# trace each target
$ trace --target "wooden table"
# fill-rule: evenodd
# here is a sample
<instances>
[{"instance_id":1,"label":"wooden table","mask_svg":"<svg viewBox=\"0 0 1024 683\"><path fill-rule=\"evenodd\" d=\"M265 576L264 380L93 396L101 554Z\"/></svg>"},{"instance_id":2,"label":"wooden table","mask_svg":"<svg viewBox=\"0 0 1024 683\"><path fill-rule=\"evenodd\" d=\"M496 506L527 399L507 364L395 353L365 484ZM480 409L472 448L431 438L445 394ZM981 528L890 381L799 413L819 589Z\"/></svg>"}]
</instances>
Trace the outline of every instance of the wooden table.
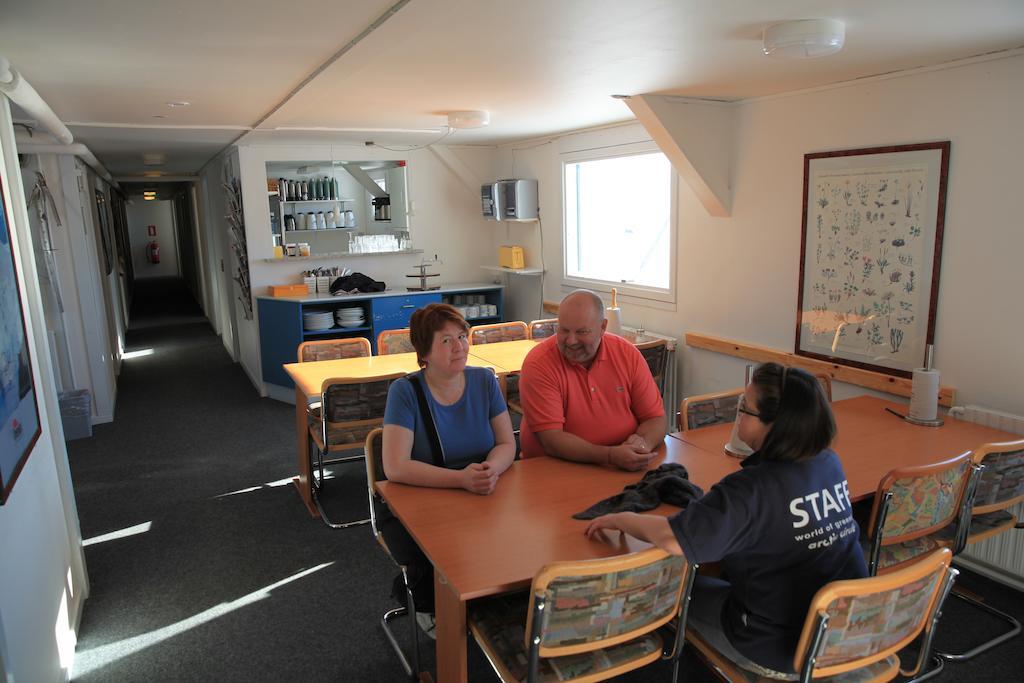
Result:
<instances>
[{"instance_id":1,"label":"wooden table","mask_svg":"<svg viewBox=\"0 0 1024 683\"><path fill-rule=\"evenodd\" d=\"M1009 433L948 417L942 427L924 427L911 424L886 411L887 406L905 415L908 406L869 396L861 396L834 402L832 406L837 424L837 436L833 447L842 462L847 478L851 497L854 501L869 498L874 494L882 477L896 467L924 465L942 461L989 442L1009 441L1020 437ZM671 434L675 439L684 441L716 455L724 463L732 460L734 470L739 468L739 460L726 454L723 448L730 438L731 423Z\"/></svg>"},{"instance_id":2,"label":"wooden table","mask_svg":"<svg viewBox=\"0 0 1024 683\"><path fill-rule=\"evenodd\" d=\"M333 378L362 379L399 372L412 373L419 369L415 352L323 361L284 364L283 368L294 382L296 391L295 412L297 441L298 475L292 481L312 517L320 517L312 496L311 465L308 441L307 406L310 400L320 397L323 381ZM501 371L495 365L471 357L468 364L489 368L497 372Z\"/></svg>"},{"instance_id":3,"label":"wooden table","mask_svg":"<svg viewBox=\"0 0 1024 683\"><path fill-rule=\"evenodd\" d=\"M499 372L512 373L521 371L523 362L526 356L538 342L531 340L517 340L513 341L474 345L470 346L469 351L470 356L497 367Z\"/></svg>"},{"instance_id":4,"label":"wooden table","mask_svg":"<svg viewBox=\"0 0 1024 683\"><path fill-rule=\"evenodd\" d=\"M528 587L539 568L550 562L604 557L629 553L649 546L624 534L610 536L613 543L589 540L582 534L588 523L570 517L600 500L620 492L627 485L638 481L640 474L546 457L515 462L499 481L494 494L481 497L462 490L415 487L389 482L378 483L378 489L435 566L435 604L437 623L437 681L467 681L466 646L466 601L473 599ZM678 439L667 438L652 468L664 462L680 462L686 465L695 483L707 488L727 473L715 455ZM656 512L669 515L677 509L663 504Z\"/></svg>"}]
</instances>

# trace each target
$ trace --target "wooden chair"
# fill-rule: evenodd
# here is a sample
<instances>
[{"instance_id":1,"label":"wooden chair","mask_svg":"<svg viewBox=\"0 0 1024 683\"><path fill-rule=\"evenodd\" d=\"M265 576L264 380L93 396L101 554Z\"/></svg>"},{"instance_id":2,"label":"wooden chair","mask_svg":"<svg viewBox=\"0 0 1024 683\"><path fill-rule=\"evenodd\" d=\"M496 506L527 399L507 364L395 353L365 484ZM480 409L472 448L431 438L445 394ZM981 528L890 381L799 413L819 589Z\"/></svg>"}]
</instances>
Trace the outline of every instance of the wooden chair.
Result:
<instances>
[{"instance_id":1,"label":"wooden chair","mask_svg":"<svg viewBox=\"0 0 1024 683\"><path fill-rule=\"evenodd\" d=\"M470 328L469 336L471 345L529 339L529 331L526 323L519 321L506 322L474 326Z\"/></svg>"},{"instance_id":2,"label":"wooden chair","mask_svg":"<svg viewBox=\"0 0 1024 683\"><path fill-rule=\"evenodd\" d=\"M1008 509L1024 501L1024 439L1011 442L986 444L975 450L972 459L978 469L969 521L961 526L960 545L970 545L1016 529L1024 528L1024 524ZM962 653L937 652L939 656L949 661L964 661L990 649L1018 635L1022 629L1021 622L1011 615L958 590L953 590L955 597L983 610L1008 624L1009 630Z\"/></svg>"},{"instance_id":3,"label":"wooden chair","mask_svg":"<svg viewBox=\"0 0 1024 683\"><path fill-rule=\"evenodd\" d=\"M739 400L743 393L743 388L726 391L699 395L685 398L681 401L679 413L677 417L677 426L680 431L685 431L718 424L734 422L737 416Z\"/></svg>"},{"instance_id":4,"label":"wooden chair","mask_svg":"<svg viewBox=\"0 0 1024 683\"><path fill-rule=\"evenodd\" d=\"M475 345L529 339L529 330L526 324L520 321L507 322L475 326L470 328L470 344ZM522 407L519 399L518 384L519 373L509 373L499 377L499 383L505 396L507 405L512 412L522 414Z\"/></svg>"},{"instance_id":5,"label":"wooden chair","mask_svg":"<svg viewBox=\"0 0 1024 683\"><path fill-rule=\"evenodd\" d=\"M310 426L309 430L316 454L316 470L310 473L314 501L324 522L332 528L345 528L370 522L369 518L334 524L327 516L320 500L325 482L324 466L364 459L364 443L369 432L382 425L387 395L391 382L406 375L400 372L365 378L333 378L325 380L322 385L320 419L318 423ZM327 459L331 454L341 454L337 458Z\"/></svg>"},{"instance_id":6,"label":"wooden chair","mask_svg":"<svg viewBox=\"0 0 1024 683\"><path fill-rule=\"evenodd\" d=\"M898 674L913 676L920 672L930 657L932 639L941 607L959 571L950 566L952 555L948 549L939 549L898 571L880 577L832 582L821 588L812 599L794 658L794 667L798 674L798 680L807 682L826 677L828 681L890 681ZM715 649L692 627L686 631L686 639L718 674L731 681L761 682L772 680L740 667ZM914 669L901 671L899 657L895 654L923 634Z\"/></svg>"},{"instance_id":7,"label":"wooden chair","mask_svg":"<svg viewBox=\"0 0 1024 683\"><path fill-rule=\"evenodd\" d=\"M884 476L877 489L867 530L867 543L865 550L869 574L873 576L893 571L940 547L950 548L955 554L959 549L955 540L960 537L959 525L965 523L969 504L973 470L970 452L951 459L930 465L894 469Z\"/></svg>"},{"instance_id":8,"label":"wooden chair","mask_svg":"<svg viewBox=\"0 0 1024 683\"><path fill-rule=\"evenodd\" d=\"M386 480L382 462L382 428L376 428L368 434L365 443L367 487L368 491L371 529L376 540L401 572L406 591L406 606L387 610L381 618L380 623L407 676L416 679L420 670L418 628L414 617L416 613L413 595L409 583L407 567L398 563L394 558L379 529L379 518L386 508L383 499L377 491L375 483ZM408 616L411 632L412 651L410 659L403 650L389 625L391 621L402 616Z\"/></svg>"},{"instance_id":9,"label":"wooden chair","mask_svg":"<svg viewBox=\"0 0 1024 683\"><path fill-rule=\"evenodd\" d=\"M668 354L667 340L661 339L636 344L636 347L644 357L646 361L657 386L660 394L664 395L665 382L666 376L665 371L667 366Z\"/></svg>"},{"instance_id":10,"label":"wooden chair","mask_svg":"<svg viewBox=\"0 0 1024 683\"><path fill-rule=\"evenodd\" d=\"M549 318L547 319L541 319L530 321L528 328L529 338L535 340L541 340L555 335L558 327L558 318Z\"/></svg>"},{"instance_id":11,"label":"wooden chair","mask_svg":"<svg viewBox=\"0 0 1024 683\"><path fill-rule=\"evenodd\" d=\"M331 339L303 342L298 347L298 362L310 362L359 357L368 357L372 354L369 340L362 337L356 338Z\"/></svg>"},{"instance_id":12,"label":"wooden chair","mask_svg":"<svg viewBox=\"0 0 1024 683\"><path fill-rule=\"evenodd\" d=\"M377 336L377 351L378 355L385 355L411 352L415 351L411 341L409 328L385 330Z\"/></svg>"},{"instance_id":13,"label":"wooden chair","mask_svg":"<svg viewBox=\"0 0 1024 683\"><path fill-rule=\"evenodd\" d=\"M471 603L468 618L471 631L502 681L574 680L579 681L601 681L645 665L663 656L662 638L657 629L675 619L682 625L676 631L672 651L665 656L675 659L674 681L677 674L690 591L696 567L688 568L685 559L655 548L633 554L592 560L559 562L542 567L534 578L530 591L488 598Z\"/></svg>"}]
</instances>

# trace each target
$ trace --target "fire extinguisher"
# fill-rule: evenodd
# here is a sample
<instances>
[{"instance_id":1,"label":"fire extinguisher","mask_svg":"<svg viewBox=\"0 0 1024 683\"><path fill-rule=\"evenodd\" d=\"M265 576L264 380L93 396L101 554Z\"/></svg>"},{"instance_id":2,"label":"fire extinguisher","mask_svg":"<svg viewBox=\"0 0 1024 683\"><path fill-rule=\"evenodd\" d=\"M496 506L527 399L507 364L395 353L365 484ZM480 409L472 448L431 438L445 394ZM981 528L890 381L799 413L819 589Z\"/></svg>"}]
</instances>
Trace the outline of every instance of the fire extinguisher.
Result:
<instances>
[{"instance_id":1,"label":"fire extinguisher","mask_svg":"<svg viewBox=\"0 0 1024 683\"><path fill-rule=\"evenodd\" d=\"M147 260L153 264L160 264L160 248L157 241L153 240L147 245L146 250Z\"/></svg>"}]
</instances>

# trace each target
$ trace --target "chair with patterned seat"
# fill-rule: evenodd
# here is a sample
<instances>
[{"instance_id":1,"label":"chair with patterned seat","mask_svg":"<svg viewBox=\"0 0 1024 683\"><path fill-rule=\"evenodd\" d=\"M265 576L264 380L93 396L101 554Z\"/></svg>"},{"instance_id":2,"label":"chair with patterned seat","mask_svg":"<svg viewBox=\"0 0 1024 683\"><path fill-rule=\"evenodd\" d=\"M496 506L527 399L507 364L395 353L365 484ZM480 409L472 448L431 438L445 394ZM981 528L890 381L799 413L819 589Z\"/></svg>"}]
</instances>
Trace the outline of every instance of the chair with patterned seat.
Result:
<instances>
[{"instance_id":1,"label":"chair with patterned seat","mask_svg":"<svg viewBox=\"0 0 1024 683\"><path fill-rule=\"evenodd\" d=\"M959 545L971 545L1013 530L1024 528L1024 525L1010 509L1024 501L1024 439L1010 442L986 444L975 450L972 459L978 470L976 484L968 523L962 524ZM962 653L937 652L938 656L950 661L964 661L990 649L1020 634L1022 630L1021 622L1011 615L981 601L970 595L954 589L953 594L956 598L987 612L1007 624L1010 629Z\"/></svg>"},{"instance_id":2,"label":"chair with patterned seat","mask_svg":"<svg viewBox=\"0 0 1024 683\"><path fill-rule=\"evenodd\" d=\"M369 357L371 353L371 346L369 340L363 337L353 338L332 339L302 342L298 347L298 362L310 362L359 357Z\"/></svg>"},{"instance_id":3,"label":"chair with patterned seat","mask_svg":"<svg viewBox=\"0 0 1024 683\"><path fill-rule=\"evenodd\" d=\"M814 680L833 683L861 683L893 680L897 675L916 676L930 659L932 639L941 608L958 573L951 565L952 553L947 549L939 549L898 571L877 577L837 581L827 584L817 592L811 602L794 658L795 680L807 682ZM733 682L764 683L773 679L744 669L717 650L698 632L691 628L686 631L686 639L719 675ZM920 645L913 669L902 671L898 652L920 637Z\"/></svg>"},{"instance_id":4,"label":"chair with patterned seat","mask_svg":"<svg viewBox=\"0 0 1024 683\"><path fill-rule=\"evenodd\" d=\"M553 336L557 333L558 323L558 318L550 318L546 319L540 319L531 321L528 326L529 338L538 341Z\"/></svg>"},{"instance_id":5,"label":"chair with patterned seat","mask_svg":"<svg viewBox=\"0 0 1024 683\"><path fill-rule=\"evenodd\" d=\"M718 424L735 422L738 410L739 400L743 393L743 389L739 388L727 391L705 394L685 398L681 401L679 413L677 417L677 426L680 431L685 431Z\"/></svg>"},{"instance_id":6,"label":"chair with patterned seat","mask_svg":"<svg viewBox=\"0 0 1024 683\"><path fill-rule=\"evenodd\" d=\"M310 426L309 432L313 443L316 460L316 465L310 473L314 501L324 522L332 528L345 528L370 522L369 518L339 523L332 522L325 513L321 500L326 479L324 466L364 460L365 439L372 430L382 425L388 390L393 381L406 375L402 372L361 378L333 378L325 380L322 385L320 419L318 423ZM333 454L340 456L328 459Z\"/></svg>"},{"instance_id":7,"label":"chair with patterned seat","mask_svg":"<svg viewBox=\"0 0 1024 683\"><path fill-rule=\"evenodd\" d=\"M667 363L668 359L668 351L667 340L663 339L655 340L636 344L635 346L640 352L646 361L660 393L664 396Z\"/></svg>"},{"instance_id":8,"label":"chair with patterned seat","mask_svg":"<svg viewBox=\"0 0 1024 683\"><path fill-rule=\"evenodd\" d=\"M411 341L409 328L385 330L380 332L377 338L377 351L378 355L384 355L413 352L415 351Z\"/></svg>"},{"instance_id":9,"label":"chair with patterned seat","mask_svg":"<svg viewBox=\"0 0 1024 683\"><path fill-rule=\"evenodd\" d=\"M581 561L556 562L540 568L529 591L488 598L471 603L468 618L471 632L502 681L601 681L638 668L663 657L674 659L673 682L677 676L689 596L696 567L688 567L683 556L673 556L655 548L623 556ZM674 620L681 625L673 634L671 650L664 648L659 628Z\"/></svg>"},{"instance_id":10,"label":"chair with patterned seat","mask_svg":"<svg viewBox=\"0 0 1024 683\"><path fill-rule=\"evenodd\" d=\"M940 547L950 548L954 553L958 552L962 526L966 520L972 486L975 480L970 452L942 462L923 466L900 468L891 471L882 478L875 495L866 537L865 555L870 576L893 571Z\"/></svg>"},{"instance_id":11,"label":"chair with patterned seat","mask_svg":"<svg viewBox=\"0 0 1024 683\"><path fill-rule=\"evenodd\" d=\"M529 330L526 324L520 321L509 322L481 325L471 327L469 332L470 344L475 345L512 341L524 340L529 338ZM513 412L522 414L522 410L518 390L519 373L509 373L499 376L499 383L509 408Z\"/></svg>"},{"instance_id":12,"label":"chair with patterned seat","mask_svg":"<svg viewBox=\"0 0 1024 683\"><path fill-rule=\"evenodd\" d=\"M818 373L812 373L813 375L818 381L829 402L832 402L832 395L831 376L826 373L820 372Z\"/></svg>"},{"instance_id":13,"label":"chair with patterned seat","mask_svg":"<svg viewBox=\"0 0 1024 683\"><path fill-rule=\"evenodd\" d=\"M384 515L391 515L382 497L376 489L376 483L387 479L383 469L382 454L383 429L377 427L367 435L365 443L366 465L366 480L368 491L371 529L376 540L401 572L406 593L406 606L387 610L381 618L380 623L407 676L417 680L420 669L418 629L415 618L416 610L413 596L410 586L407 567L396 561L380 530L380 524ZM410 632L412 647L411 658L404 652L390 626L392 620L403 616L409 616Z\"/></svg>"},{"instance_id":14,"label":"chair with patterned seat","mask_svg":"<svg viewBox=\"0 0 1024 683\"><path fill-rule=\"evenodd\" d=\"M470 345L474 345L509 341L524 340L529 338L529 331L526 323L519 321L506 322L472 326L469 332Z\"/></svg>"}]
</instances>

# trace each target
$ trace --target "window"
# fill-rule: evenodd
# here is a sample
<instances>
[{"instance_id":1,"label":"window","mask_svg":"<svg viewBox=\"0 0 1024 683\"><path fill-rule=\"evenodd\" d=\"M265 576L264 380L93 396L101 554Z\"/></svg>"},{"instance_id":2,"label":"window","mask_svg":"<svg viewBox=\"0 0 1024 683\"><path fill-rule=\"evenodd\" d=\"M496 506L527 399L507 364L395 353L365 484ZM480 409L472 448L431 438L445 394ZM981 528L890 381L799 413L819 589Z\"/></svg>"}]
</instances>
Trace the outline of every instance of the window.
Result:
<instances>
[{"instance_id":1,"label":"window","mask_svg":"<svg viewBox=\"0 0 1024 683\"><path fill-rule=\"evenodd\" d=\"M565 284L603 290L616 286L625 294L664 301L674 301L674 174L668 159L661 152L649 151L609 157L604 149L604 157L575 154L563 161L564 177L564 226Z\"/></svg>"}]
</instances>

